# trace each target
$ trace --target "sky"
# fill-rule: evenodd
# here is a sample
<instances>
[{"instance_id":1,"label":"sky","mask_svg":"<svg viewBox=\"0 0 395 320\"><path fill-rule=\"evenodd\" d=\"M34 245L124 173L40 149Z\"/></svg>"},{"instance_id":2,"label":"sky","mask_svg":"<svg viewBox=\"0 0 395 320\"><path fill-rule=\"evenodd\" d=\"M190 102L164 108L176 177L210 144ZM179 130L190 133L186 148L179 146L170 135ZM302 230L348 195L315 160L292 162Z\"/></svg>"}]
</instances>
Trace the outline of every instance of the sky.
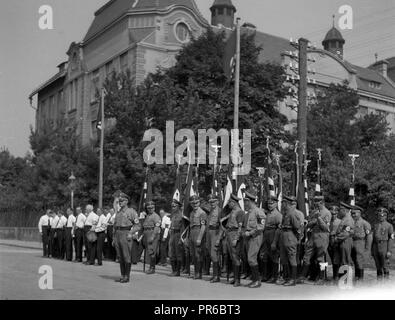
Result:
<instances>
[{"instance_id":1,"label":"sky","mask_svg":"<svg viewBox=\"0 0 395 320\"><path fill-rule=\"evenodd\" d=\"M6 147L14 156L23 156L30 150L29 145L30 126L35 126L35 111L30 105L28 97L31 92L57 72L57 65L67 59L66 52L73 41L78 42L82 40L86 33L97 9L108 0L0 0L0 148ZM332 26L332 15L335 15L335 26L339 28L339 19L343 14L338 12L342 5L351 5L353 16L353 29L341 31L346 41L344 58L350 62L362 66L367 66L375 61L375 52L381 60L395 55L395 0L233 0L237 10L236 16L241 18L241 23L248 22L253 23L259 31L287 38L305 37L320 47L325 34ZM40 30L38 22L40 17L39 10L42 5L50 5L53 10L53 30ZM213 0L194 0L205 18L210 21L210 10Z\"/></svg>"}]
</instances>

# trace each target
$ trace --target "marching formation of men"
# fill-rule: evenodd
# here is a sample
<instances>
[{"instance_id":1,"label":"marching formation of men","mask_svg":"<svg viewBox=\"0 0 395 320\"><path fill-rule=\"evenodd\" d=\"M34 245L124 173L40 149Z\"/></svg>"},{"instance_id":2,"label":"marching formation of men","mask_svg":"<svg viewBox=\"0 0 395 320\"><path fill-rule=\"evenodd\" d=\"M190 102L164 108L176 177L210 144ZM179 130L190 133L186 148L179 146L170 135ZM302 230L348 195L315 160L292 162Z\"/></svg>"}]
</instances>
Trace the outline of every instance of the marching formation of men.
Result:
<instances>
[{"instance_id":1,"label":"marching formation of men","mask_svg":"<svg viewBox=\"0 0 395 320\"><path fill-rule=\"evenodd\" d=\"M326 209L324 197L320 195L314 196L314 208L306 219L302 212L296 209L297 199L293 196L283 196L279 212L279 199L275 196L269 196L264 209L257 207L257 195L247 189L242 199L232 193L226 206L227 210L221 209L217 196L212 194L205 201L195 194L189 198L190 214L185 217L182 203L176 199L171 200L171 214L156 213L155 203L151 200L145 203L144 211L139 214L135 209L129 207L129 197L122 192L116 193L113 208L98 208L95 213L92 205L87 205L84 214L79 206L74 215L72 209L67 209L66 217L61 209L56 212L49 210L40 219L38 226L42 236L44 256L71 261L73 256L72 248L75 248L75 262L83 262L83 247L85 249L87 265L102 265L103 254L110 260L119 260L121 277L117 281L123 283L130 282L131 266L139 260L144 250L144 270L146 261L150 267L145 274L154 274L159 254L161 264L166 265L167 253L171 264L171 277L180 277L183 273L194 279L203 279L203 274L209 275L212 261L211 283L219 283L225 271L228 283L236 287L240 286L240 279L250 278L251 282L247 286L251 288L259 288L262 282L286 286L306 283L309 276L317 284L324 284L327 279L329 260L332 266L332 278L335 283L340 279L340 270L355 268L355 281L364 280L364 269L368 255L372 254L376 267L378 280L389 278L389 266L394 237L393 226L387 221L388 209L379 207L376 211L378 221L373 227L362 218L363 208L342 202ZM191 264L195 267L191 275Z\"/></svg>"}]
</instances>

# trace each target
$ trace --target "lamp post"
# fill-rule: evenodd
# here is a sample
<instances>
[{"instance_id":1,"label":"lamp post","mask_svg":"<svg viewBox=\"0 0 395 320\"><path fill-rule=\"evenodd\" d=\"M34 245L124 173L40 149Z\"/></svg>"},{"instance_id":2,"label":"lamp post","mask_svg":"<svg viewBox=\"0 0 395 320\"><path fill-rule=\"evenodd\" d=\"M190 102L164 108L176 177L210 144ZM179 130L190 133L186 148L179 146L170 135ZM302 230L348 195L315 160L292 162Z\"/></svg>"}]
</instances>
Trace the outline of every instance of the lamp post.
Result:
<instances>
[{"instance_id":1,"label":"lamp post","mask_svg":"<svg viewBox=\"0 0 395 320\"><path fill-rule=\"evenodd\" d=\"M72 172L69 178L68 178L70 182L71 198L71 209L74 209L74 194L75 182L76 178L73 174L73 172Z\"/></svg>"}]
</instances>

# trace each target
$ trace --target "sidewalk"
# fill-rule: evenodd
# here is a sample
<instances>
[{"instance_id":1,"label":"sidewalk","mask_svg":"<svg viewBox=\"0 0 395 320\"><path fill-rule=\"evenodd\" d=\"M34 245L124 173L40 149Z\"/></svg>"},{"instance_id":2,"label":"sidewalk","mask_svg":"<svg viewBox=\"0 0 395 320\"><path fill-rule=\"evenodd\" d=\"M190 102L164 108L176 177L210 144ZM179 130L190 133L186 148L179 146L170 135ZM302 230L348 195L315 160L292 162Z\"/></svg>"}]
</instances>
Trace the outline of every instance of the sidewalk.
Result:
<instances>
[{"instance_id":1,"label":"sidewalk","mask_svg":"<svg viewBox=\"0 0 395 320\"><path fill-rule=\"evenodd\" d=\"M0 239L0 245L3 245L17 247L33 249L41 250L42 248L42 243L38 242L28 241L24 241L9 239Z\"/></svg>"}]
</instances>

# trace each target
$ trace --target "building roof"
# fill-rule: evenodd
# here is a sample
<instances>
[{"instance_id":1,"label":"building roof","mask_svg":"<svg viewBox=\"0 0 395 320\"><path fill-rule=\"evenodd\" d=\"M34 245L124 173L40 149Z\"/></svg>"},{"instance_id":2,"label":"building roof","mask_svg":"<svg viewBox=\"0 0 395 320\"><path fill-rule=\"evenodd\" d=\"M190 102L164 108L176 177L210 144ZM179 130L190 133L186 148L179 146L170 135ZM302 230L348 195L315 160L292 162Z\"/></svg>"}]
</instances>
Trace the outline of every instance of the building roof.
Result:
<instances>
[{"instance_id":1,"label":"building roof","mask_svg":"<svg viewBox=\"0 0 395 320\"><path fill-rule=\"evenodd\" d=\"M334 27L332 27L327 33L322 43L324 43L330 41L336 40L340 41L344 43L345 41L342 35L339 30Z\"/></svg>"},{"instance_id":2,"label":"building roof","mask_svg":"<svg viewBox=\"0 0 395 320\"><path fill-rule=\"evenodd\" d=\"M128 12L150 10L164 10L174 6L184 6L194 11L204 19L198 9L194 1L194 0L120 0L112 0L108 2L95 12L95 17L83 41L87 41L99 32L124 15Z\"/></svg>"},{"instance_id":3,"label":"building roof","mask_svg":"<svg viewBox=\"0 0 395 320\"><path fill-rule=\"evenodd\" d=\"M357 85L358 89L366 91L373 93L395 98L395 87L379 72L371 69L358 66L352 64L348 62L346 62L349 66L355 70L357 74ZM370 82L375 82L381 84L380 90L376 88L369 86Z\"/></svg>"},{"instance_id":4,"label":"building roof","mask_svg":"<svg viewBox=\"0 0 395 320\"><path fill-rule=\"evenodd\" d=\"M60 71L38 87L31 93L30 92L29 99L30 99L35 95L48 86L57 80L65 77L67 73L67 71L66 69L62 69L64 70Z\"/></svg>"},{"instance_id":5,"label":"building roof","mask_svg":"<svg viewBox=\"0 0 395 320\"><path fill-rule=\"evenodd\" d=\"M256 34L256 45L262 46L263 50L261 52L259 56L260 62L272 62L282 64L282 54L287 51L294 51L295 49L290 43L290 41L284 38L257 31Z\"/></svg>"},{"instance_id":6,"label":"building roof","mask_svg":"<svg viewBox=\"0 0 395 320\"><path fill-rule=\"evenodd\" d=\"M384 60L388 61L389 65L388 63L388 68L391 69L395 67L395 56L390 58L388 58Z\"/></svg>"}]
</instances>

